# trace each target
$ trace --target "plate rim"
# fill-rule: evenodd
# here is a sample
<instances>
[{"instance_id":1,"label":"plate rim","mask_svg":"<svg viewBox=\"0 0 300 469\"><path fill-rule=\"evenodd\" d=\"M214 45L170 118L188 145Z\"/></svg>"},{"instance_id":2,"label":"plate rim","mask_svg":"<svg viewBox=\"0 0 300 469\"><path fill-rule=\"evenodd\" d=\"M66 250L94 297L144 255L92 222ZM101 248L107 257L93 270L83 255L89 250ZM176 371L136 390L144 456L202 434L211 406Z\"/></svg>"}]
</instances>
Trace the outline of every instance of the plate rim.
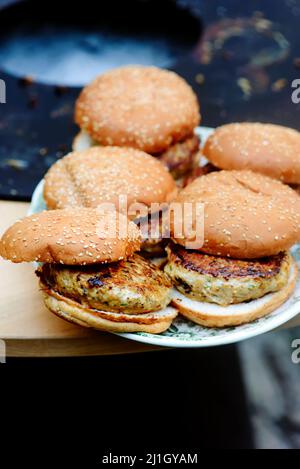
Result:
<instances>
[{"instance_id":1,"label":"plate rim","mask_svg":"<svg viewBox=\"0 0 300 469\"><path fill-rule=\"evenodd\" d=\"M236 330L230 336L225 333L223 337L217 336L198 339L193 339L181 340L181 339L157 335L161 338L156 340L155 334L151 337L140 335L135 336L135 339L131 336L135 333L115 333L116 335L130 339L135 340L139 342L173 348L193 348L212 347L232 344L247 340L269 332L275 331L279 327L300 314L298 303L288 308L286 311L279 315L274 317L269 316L265 316L266 322L261 325L257 325L257 330L255 327L251 330L239 331L239 326L236 326ZM164 344L159 341L165 342Z\"/></svg>"}]
</instances>

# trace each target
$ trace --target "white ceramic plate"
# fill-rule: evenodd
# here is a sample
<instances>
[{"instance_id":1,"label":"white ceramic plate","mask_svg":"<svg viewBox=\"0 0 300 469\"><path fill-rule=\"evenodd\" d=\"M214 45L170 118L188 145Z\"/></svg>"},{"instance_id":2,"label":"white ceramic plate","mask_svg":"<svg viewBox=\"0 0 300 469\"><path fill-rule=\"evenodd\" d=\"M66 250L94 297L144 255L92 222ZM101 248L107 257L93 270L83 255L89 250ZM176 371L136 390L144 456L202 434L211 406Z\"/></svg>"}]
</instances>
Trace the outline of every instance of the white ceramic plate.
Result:
<instances>
[{"instance_id":1,"label":"white ceramic plate","mask_svg":"<svg viewBox=\"0 0 300 469\"><path fill-rule=\"evenodd\" d=\"M240 326L220 329L206 328L196 324L180 316L175 320L170 328L164 333L157 335L146 333L132 333L116 334L123 337L140 342L169 347L183 347L187 348L196 347L204 347L221 345L238 342L270 331L278 327L291 319L300 313L300 279L298 278L296 288L291 298L279 308L267 316L251 323ZM36 188L33 194L31 205L29 210L29 214L38 213L46 208L43 198L43 181L41 181ZM214 129L202 127L197 129L203 143ZM298 264L300 271L300 245L297 245L291 250Z\"/></svg>"}]
</instances>

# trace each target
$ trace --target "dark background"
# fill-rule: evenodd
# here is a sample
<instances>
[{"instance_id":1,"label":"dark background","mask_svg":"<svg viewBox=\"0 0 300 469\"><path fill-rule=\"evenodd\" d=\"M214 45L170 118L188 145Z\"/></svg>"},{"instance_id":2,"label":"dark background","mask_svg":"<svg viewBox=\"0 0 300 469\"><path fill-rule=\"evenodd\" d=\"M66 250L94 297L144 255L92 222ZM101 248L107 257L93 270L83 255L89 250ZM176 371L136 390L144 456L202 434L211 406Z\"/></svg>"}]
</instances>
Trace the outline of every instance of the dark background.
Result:
<instances>
[{"instance_id":1,"label":"dark background","mask_svg":"<svg viewBox=\"0 0 300 469\"><path fill-rule=\"evenodd\" d=\"M3 414L7 412L8 418L2 421L6 441L1 451L11 442L16 448L10 455L10 461L61 461L61 451L66 461L97 461L104 451L116 451L125 445L129 454L152 448L253 448L253 427L256 447L299 447L300 421L297 416L299 402L294 400L299 388L299 367L291 368L289 353L290 335L279 333L249 342L241 348L230 346L213 349L164 351L128 356L73 359L38 359L32 360L10 359L0 368ZM155 53L153 63L161 65L160 60L166 60L166 66L177 71L190 82L200 99L204 125L213 126L236 120L256 120L285 124L299 129L299 106L291 103L291 81L299 76L299 43L300 3L292 0L254 1L164 1L84 2L85 8L72 7L72 2L50 0L25 2L0 12L0 54L9 36L19 26L36 37L37 45L46 25L82 28L83 39L90 30L103 30L108 41L117 33L125 45L132 38L150 44ZM70 75L64 76L57 70L57 82L46 84L33 77L36 71L23 75L21 70L14 74L0 63L0 77L7 82L7 104L0 106L0 198L29 200L33 189L49 166L70 149L72 139L77 130L73 123L73 105L80 88L67 85L75 79ZM160 46L167 50L167 58L161 58L158 52ZM35 53L34 48L28 56L27 70ZM244 376L247 387L247 398L244 387ZM49 64L53 73L53 57ZM261 440L256 439L260 429Z\"/></svg>"},{"instance_id":2,"label":"dark background","mask_svg":"<svg viewBox=\"0 0 300 469\"><path fill-rule=\"evenodd\" d=\"M29 201L34 188L52 163L71 149L72 140L77 131L73 121L73 104L81 88L67 85L75 82L84 84L90 63L78 60L78 65L66 71L59 51L50 47L48 43L65 32L67 39L62 47L78 48L94 59L99 58L100 71L112 65L103 53L104 49L115 58L113 65L118 65L117 51L123 43L123 55L127 53L130 63L141 58L141 47L137 50L137 44L143 44L146 51L153 51L147 62L169 67L177 71L189 81L199 96L203 117L202 125L213 126L236 120L266 121L299 127L300 106L291 103L291 81L299 75L300 66L299 37L300 5L298 0L253 0L246 2L237 1L171 0L85 1L84 8L70 8L70 3L64 0L24 1L11 0L0 3L13 5L0 13L0 73L7 85L7 104L0 106L0 197ZM25 56L13 59L13 55L21 52L8 46L19 40L20 47L27 42L29 36L33 43L25 49ZM45 78L52 76L51 85L40 83L39 72ZM36 63L37 57L41 58L39 68Z\"/></svg>"}]
</instances>

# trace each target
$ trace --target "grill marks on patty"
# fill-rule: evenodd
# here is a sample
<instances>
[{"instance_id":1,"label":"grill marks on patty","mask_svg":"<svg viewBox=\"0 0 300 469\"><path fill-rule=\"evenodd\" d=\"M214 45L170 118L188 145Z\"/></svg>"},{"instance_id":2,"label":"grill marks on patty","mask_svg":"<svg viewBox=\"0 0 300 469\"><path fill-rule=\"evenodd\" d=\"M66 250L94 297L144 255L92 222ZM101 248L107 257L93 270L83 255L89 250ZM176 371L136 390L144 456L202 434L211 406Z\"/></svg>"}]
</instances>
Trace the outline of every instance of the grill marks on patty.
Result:
<instances>
[{"instance_id":1,"label":"grill marks on patty","mask_svg":"<svg viewBox=\"0 0 300 469\"><path fill-rule=\"evenodd\" d=\"M221 277L225 279L249 277L266 279L277 275L281 269L283 261L287 257L287 252L282 252L276 255L259 259L241 260L214 256L205 254L195 250L188 250L172 242L169 248L172 261L180 263L184 268L206 275L210 275L213 277Z\"/></svg>"},{"instance_id":2,"label":"grill marks on patty","mask_svg":"<svg viewBox=\"0 0 300 469\"><path fill-rule=\"evenodd\" d=\"M245 302L260 298L269 293L278 291L284 287L288 282L292 261L291 255L287 252L283 252L277 255L254 260L248 260L232 259L205 254L201 252L186 249L173 243L167 248L168 262L163 269L172 280L175 287L184 295L196 301L214 303L224 306Z\"/></svg>"},{"instance_id":3,"label":"grill marks on patty","mask_svg":"<svg viewBox=\"0 0 300 469\"><path fill-rule=\"evenodd\" d=\"M126 260L103 265L80 267L63 266L51 264L45 264L37 271L37 275L41 278L42 284L66 297L73 299L84 305L98 310L117 312L123 312L128 314L152 312L165 308L170 301L171 289L171 283L169 279L160 269L138 255L134 255Z\"/></svg>"}]
</instances>

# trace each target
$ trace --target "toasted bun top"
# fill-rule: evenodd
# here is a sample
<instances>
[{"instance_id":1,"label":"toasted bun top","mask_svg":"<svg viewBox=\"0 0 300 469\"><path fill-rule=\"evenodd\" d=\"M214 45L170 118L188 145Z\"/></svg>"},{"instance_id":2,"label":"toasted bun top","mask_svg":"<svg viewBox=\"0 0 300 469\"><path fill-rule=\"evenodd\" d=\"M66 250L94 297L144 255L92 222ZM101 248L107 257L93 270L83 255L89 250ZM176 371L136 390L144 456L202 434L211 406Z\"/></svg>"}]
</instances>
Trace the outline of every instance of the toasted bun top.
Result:
<instances>
[{"instance_id":1,"label":"toasted bun top","mask_svg":"<svg viewBox=\"0 0 300 469\"><path fill-rule=\"evenodd\" d=\"M101 147L97 146L80 152L74 152L61 159L51 167L45 177L44 196L48 209L72 207L88 207L95 208L104 203L112 203L123 212L123 207L120 206L120 196L127 196L127 206L137 202L149 207L153 203L161 203L168 202L176 196L177 190L175 182L163 164L153 157L136 149L115 147Z\"/></svg>"},{"instance_id":2,"label":"toasted bun top","mask_svg":"<svg viewBox=\"0 0 300 469\"><path fill-rule=\"evenodd\" d=\"M256 123L232 123L220 127L208 138L203 151L204 155L218 168L230 170L233 169L239 170L248 169L258 172L280 180L286 183L300 183L300 133L293 129L277 125Z\"/></svg>"},{"instance_id":3,"label":"toasted bun top","mask_svg":"<svg viewBox=\"0 0 300 469\"><path fill-rule=\"evenodd\" d=\"M83 265L116 261L126 258L140 248L140 232L136 225L128 220L126 216L112 212L101 213L97 210L91 209L61 210L45 211L25 218L17 222L6 231L0 242L0 255L4 258L16 263L35 261L50 263L58 263L70 265Z\"/></svg>"},{"instance_id":4,"label":"toasted bun top","mask_svg":"<svg viewBox=\"0 0 300 469\"><path fill-rule=\"evenodd\" d=\"M295 191L278 181L250 171L219 171L200 177L180 192L176 201L181 203L190 202L194 208L196 202L204 204L204 243L200 250L210 254L243 259L250 258L256 258L273 255L289 248L300 239L300 197ZM175 241L183 246L187 246L187 241L195 239L196 223L193 218L192 228L186 237L175 237ZM174 225L172 235L174 236Z\"/></svg>"},{"instance_id":5,"label":"toasted bun top","mask_svg":"<svg viewBox=\"0 0 300 469\"><path fill-rule=\"evenodd\" d=\"M104 145L129 146L153 153L164 151L173 143L182 140L191 134L200 121L199 107L196 96L189 85L180 77L176 73L154 67L134 66L127 66L112 70L101 75L83 89L76 103L75 122L97 142Z\"/></svg>"}]
</instances>

